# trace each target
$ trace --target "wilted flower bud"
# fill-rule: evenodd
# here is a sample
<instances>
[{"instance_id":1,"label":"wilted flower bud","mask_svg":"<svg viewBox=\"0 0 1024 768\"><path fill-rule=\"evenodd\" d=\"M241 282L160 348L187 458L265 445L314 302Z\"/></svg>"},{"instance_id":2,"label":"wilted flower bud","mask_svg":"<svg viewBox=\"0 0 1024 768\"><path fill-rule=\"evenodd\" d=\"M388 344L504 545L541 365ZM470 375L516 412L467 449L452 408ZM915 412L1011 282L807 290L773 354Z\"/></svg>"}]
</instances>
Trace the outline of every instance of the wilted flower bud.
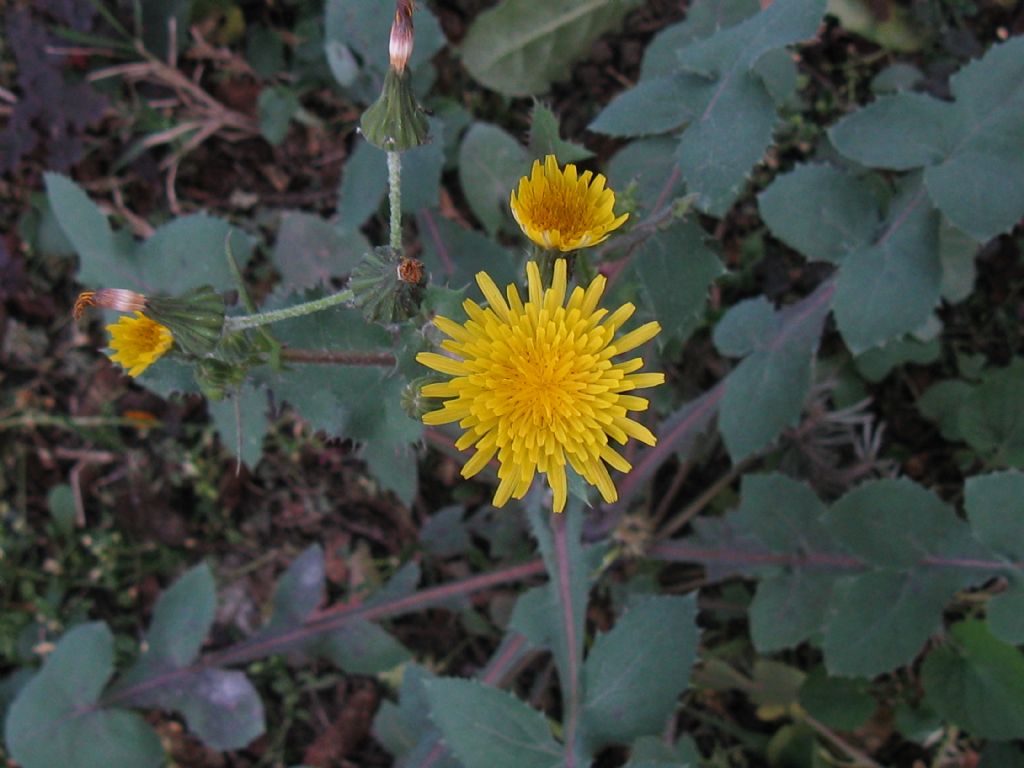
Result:
<instances>
[{"instance_id":1,"label":"wilted flower bud","mask_svg":"<svg viewBox=\"0 0 1024 768\"><path fill-rule=\"evenodd\" d=\"M396 11L391 30L389 45L390 67L400 74L404 73L406 65L412 53L414 42L414 34L412 18L413 5L412 0L399 0L396 4Z\"/></svg>"},{"instance_id":2,"label":"wilted flower bud","mask_svg":"<svg viewBox=\"0 0 1024 768\"><path fill-rule=\"evenodd\" d=\"M355 297L355 303L369 321L388 323L400 322L409 318L417 312L424 295L426 283L422 263L417 260L404 257L389 247L382 246L367 254L351 275L349 286Z\"/></svg>"},{"instance_id":3,"label":"wilted flower bud","mask_svg":"<svg viewBox=\"0 0 1024 768\"><path fill-rule=\"evenodd\" d=\"M147 297L142 294L127 289L111 288L106 288L95 291L86 291L80 294L75 303L73 310L73 318L79 321L86 308L93 307L116 310L122 312L129 312L144 311L147 306Z\"/></svg>"}]
</instances>

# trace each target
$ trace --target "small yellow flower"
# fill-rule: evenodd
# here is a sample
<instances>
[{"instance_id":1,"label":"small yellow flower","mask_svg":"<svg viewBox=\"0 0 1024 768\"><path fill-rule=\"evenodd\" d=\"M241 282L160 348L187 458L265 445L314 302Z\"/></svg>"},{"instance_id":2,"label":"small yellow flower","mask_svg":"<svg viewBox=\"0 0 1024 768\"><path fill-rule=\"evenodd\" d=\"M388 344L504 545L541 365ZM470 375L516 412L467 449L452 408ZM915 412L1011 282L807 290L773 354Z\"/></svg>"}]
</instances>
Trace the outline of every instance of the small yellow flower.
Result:
<instances>
[{"instance_id":1,"label":"small yellow flower","mask_svg":"<svg viewBox=\"0 0 1024 768\"><path fill-rule=\"evenodd\" d=\"M507 286L507 302L487 273L477 273L476 280L490 307L484 309L469 299L463 303L469 319L461 325L444 317L435 317L436 326L451 338L440 345L455 357L429 352L416 355L420 364L454 377L450 381L423 386L422 395L447 399L441 408L422 416L428 426L456 422L466 431L455 444L461 451L476 445L476 452L462 468L463 477L472 477L497 455L499 484L492 503L501 508L510 497L523 498L538 471L546 475L554 496L553 511L563 511L567 496L566 463L593 485L609 503L618 497L605 463L623 472L632 467L609 443L609 437L623 445L630 436L652 446L657 439L647 428L626 416L628 411L645 411L649 401L626 392L665 383L663 373L635 373L644 365L640 357L616 363L611 358L632 350L657 335L661 326L652 321L616 339L615 334L636 308L628 303L611 314L597 306L606 282L603 276L596 277L586 290L576 286L564 307L567 288L565 259L556 260L552 286L544 291L536 263L528 263L528 298L524 305L515 285Z\"/></svg>"},{"instance_id":2,"label":"small yellow flower","mask_svg":"<svg viewBox=\"0 0 1024 768\"><path fill-rule=\"evenodd\" d=\"M117 322L105 327L111 337L110 346L114 353L110 355L111 360L125 368L130 376L135 377L142 373L169 350L173 343L173 335L167 327L136 311L134 317L123 316Z\"/></svg>"},{"instance_id":3,"label":"small yellow flower","mask_svg":"<svg viewBox=\"0 0 1024 768\"><path fill-rule=\"evenodd\" d=\"M530 177L522 177L517 190L511 193L510 203L513 215L522 230L532 241L545 248L565 252L595 245L602 242L628 219L628 213L615 217L613 211L615 200L614 191L605 187L606 179L601 173L594 178L589 170L578 176L576 166L570 163L561 171L554 155L548 155L543 164L538 160L534 161Z\"/></svg>"}]
</instances>

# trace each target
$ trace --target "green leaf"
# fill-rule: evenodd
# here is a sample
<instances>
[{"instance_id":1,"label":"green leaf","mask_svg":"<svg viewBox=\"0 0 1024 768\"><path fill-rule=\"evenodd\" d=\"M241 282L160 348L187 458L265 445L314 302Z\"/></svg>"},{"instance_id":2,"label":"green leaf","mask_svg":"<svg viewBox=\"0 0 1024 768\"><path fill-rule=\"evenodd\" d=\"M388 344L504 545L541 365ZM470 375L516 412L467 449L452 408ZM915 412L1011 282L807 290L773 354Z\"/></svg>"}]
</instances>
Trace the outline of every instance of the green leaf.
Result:
<instances>
[{"instance_id":1,"label":"green leaf","mask_svg":"<svg viewBox=\"0 0 1024 768\"><path fill-rule=\"evenodd\" d=\"M648 238L638 249L631 265L646 298L646 305L664 327L658 341L663 345L671 339L685 341L702 322L706 310L708 290L713 280L724 272L721 262L716 254L707 247L702 229L691 219L673 224L654 237Z\"/></svg>"},{"instance_id":2,"label":"green leaf","mask_svg":"<svg viewBox=\"0 0 1024 768\"><path fill-rule=\"evenodd\" d=\"M1021 385L1024 380L1024 361L1017 359L1006 368L987 371L982 382L967 395L960 408L958 426L963 438L970 446L996 465L1024 468L1024 389Z\"/></svg>"},{"instance_id":3,"label":"green leaf","mask_svg":"<svg viewBox=\"0 0 1024 768\"><path fill-rule=\"evenodd\" d=\"M871 245L846 256L840 266L834 305L836 322L847 346L856 354L922 327L939 300L943 268L938 257L938 215L929 205L923 189L912 184L902 198L894 204L884 230Z\"/></svg>"},{"instance_id":4,"label":"green leaf","mask_svg":"<svg viewBox=\"0 0 1024 768\"><path fill-rule=\"evenodd\" d=\"M730 518L739 530L754 536L773 552L801 557L810 551L819 554L845 554L822 523L826 508L810 487L782 475L748 475L743 478L740 507ZM768 653L797 645L818 632L824 621L837 574L795 565L791 568L768 573L761 578L749 610L752 641L759 652Z\"/></svg>"},{"instance_id":5,"label":"green leaf","mask_svg":"<svg viewBox=\"0 0 1024 768\"><path fill-rule=\"evenodd\" d=\"M511 192L517 185L520 177L529 173L529 159L526 152L512 136L497 126L477 121L466 133L459 148L459 178L465 196L473 212L483 225L489 235L493 236L504 222L510 221L509 200Z\"/></svg>"},{"instance_id":6,"label":"green leaf","mask_svg":"<svg viewBox=\"0 0 1024 768\"><path fill-rule=\"evenodd\" d=\"M824 667L817 667L806 678L799 692L799 703L812 717L831 728L841 731L853 731L865 724L878 707L878 702L867 691L864 681L829 677Z\"/></svg>"},{"instance_id":7,"label":"green leaf","mask_svg":"<svg viewBox=\"0 0 1024 768\"><path fill-rule=\"evenodd\" d=\"M683 132L676 154L689 190L698 195L696 205L705 213L722 216L741 191L751 167L760 160L770 143L777 118L774 100L754 67L766 53L811 37L817 32L825 6L824 0L776 0L767 9L733 27L721 30L706 39L693 43L679 52L680 69L708 78L707 82L696 89L692 102L695 118Z\"/></svg>"},{"instance_id":8,"label":"green leaf","mask_svg":"<svg viewBox=\"0 0 1024 768\"><path fill-rule=\"evenodd\" d=\"M277 290L292 290L315 287L322 283L327 283L332 277L348 275L370 249L370 244L359 231L339 230L320 217L299 211L287 211L282 216L273 253L273 261L283 276Z\"/></svg>"},{"instance_id":9,"label":"green leaf","mask_svg":"<svg viewBox=\"0 0 1024 768\"><path fill-rule=\"evenodd\" d=\"M661 733L675 710L678 698L688 685L699 636L696 624L696 604L694 596L658 596L647 598L628 609L611 631L596 638L584 666L584 691L583 726L593 750L611 743L627 743L642 735Z\"/></svg>"},{"instance_id":10,"label":"green leaf","mask_svg":"<svg viewBox=\"0 0 1024 768\"><path fill-rule=\"evenodd\" d=\"M292 119L301 107L297 93L291 88L279 86L271 86L261 90L258 100L260 133L270 144L277 145L281 143L287 135Z\"/></svg>"},{"instance_id":11,"label":"green leaf","mask_svg":"<svg viewBox=\"0 0 1024 768\"><path fill-rule=\"evenodd\" d=\"M424 682L431 718L441 731L446 743L465 768L555 768L562 765L562 749L552 736L545 717L509 693L468 680L450 679L436 679Z\"/></svg>"},{"instance_id":12,"label":"green leaf","mask_svg":"<svg viewBox=\"0 0 1024 768\"><path fill-rule=\"evenodd\" d=\"M922 416L938 425L944 439L950 441L958 441L963 439L959 426L959 409L973 388L968 382L953 379L938 382L927 389L918 400L917 406Z\"/></svg>"},{"instance_id":13,"label":"green leaf","mask_svg":"<svg viewBox=\"0 0 1024 768\"><path fill-rule=\"evenodd\" d=\"M755 298L743 300L731 307L716 325L712 336L715 346L721 354L728 356L741 357L767 345L778 332L779 321L771 304L763 295Z\"/></svg>"},{"instance_id":14,"label":"green leaf","mask_svg":"<svg viewBox=\"0 0 1024 768\"><path fill-rule=\"evenodd\" d=\"M679 65L678 54L679 50L696 41L710 36L722 29L735 26L758 12L760 8L759 0L697 0L688 7L684 21L669 26L660 31L649 43L644 53L641 72L641 80L668 74L677 70Z\"/></svg>"},{"instance_id":15,"label":"green leaf","mask_svg":"<svg viewBox=\"0 0 1024 768\"><path fill-rule=\"evenodd\" d=\"M977 274L975 258L979 251L979 245L974 239L952 226L944 217L939 228L939 255L942 266L942 275L941 292L944 299L951 303L956 303L964 300L972 293Z\"/></svg>"},{"instance_id":16,"label":"green leaf","mask_svg":"<svg viewBox=\"0 0 1024 768\"><path fill-rule=\"evenodd\" d=\"M268 633L295 628L305 622L324 598L325 582L325 569L323 548L318 544L313 544L296 557L277 582L272 602L273 610L264 632Z\"/></svg>"},{"instance_id":17,"label":"green leaf","mask_svg":"<svg viewBox=\"0 0 1024 768\"><path fill-rule=\"evenodd\" d=\"M950 628L951 642L936 649L926 658L921 671L926 700L940 715L977 737L1004 740L1024 737L1024 659L1018 649L993 637L981 621L964 621Z\"/></svg>"},{"instance_id":18,"label":"green leaf","mask_svg":"<svg viewBox=\"0 0 1024 768\"><path fill-rule=\"evenodd\" d=\"M506 0L497 6L481 13L474 20L462 44L461 52L464 65L473 77L488 87L506 95L517 96L545 93L554 81L567 78L572 62L586 54L599 36L618 27L625 14L637 4L636 0L552 0L539 4L531 0Z\"/></svg>"},{"instance_id":19,"label":"green leaf","mask_svg":"<svg viewBox=\"0 0 1024 768\"><path fill-rule=\"evenodd\" d=\"M777 437L781 430L798 419L811 381L812 362L832 296L832 285L827 283L809 297L776 313L776 332L763 340L727 377L719 414L719 428L731 457L735 463L760 450Z\"/></svg>"},{"instance_id":20,"label":"green leaf","mask_svg":"<svg viewBox=\"0 0 1024 768\"><path fill-rule=\"evenodd\" d=\"M992 633L1001 640L1017 644L1024 643L1024 584L1013 564L1024 558L1024 474L1016 471L1007 471L968 478L965 484L965 507L973 535L997 555L1006 559L1010 586L1008 590L991 598L987 605L987 622Z\"/></svg>"},{"instance_id":21,"label":"green leaf","mask_svg":"<svg viewBox=\"0 0 1024 768\"><path fill-rule=\"evenodd\" d=\"M387 193L387 168L386 153L364 140L357 140L352 154L347 158L342 170L342 178L339 186L338 217L338 227L343 231L354 231L359 229L380 207Z\"/></svg>"},{"instance_id":22,"label":"green leaf","mask_svg":"<svg viewBox=\"0 0 1024 768\"><path fill-rule=\"evenodd\" d=\"M958 518L953 510L933 493L907 479L872 479L851 490L834 503L824 519L829 531L846 547L860 557L879 567L911 568L928 556L942 556L963 547L970 538L967 526Z\"/></svg>"},{"instance_id":23,"label":"green leaf","mask_svg":"<svg viewBox=\"0 0 1024 768\"><path fill-rule=\"evenodd\" d=\"M608 165L607 174L611 188L624 193L632 183L636 185L636 197L640 207L651 213L669 203L684 192L681 176L674 154L677 142L670 138L653 138L630 142L613 156Z\"/></svg>"},{"instance_id":24,"label":"green leaf","mask_svg":"<svg viewBox=\"0 0 1024 768\"><path fill-rule=\"evenodd\" d=\"M194 660L207 636L214 620L216 607L216 592L212 574L207 563L201 563L183 574L173 585L162 593L156 603L149 629L146 635L147 655L175 668L186 666Z\"/></svg>"},{"instance_id":25,"label":"green leaf","mask_svg":"<svg viewBox=\"0 0 1024 768\"><path fill-rule=\"evenodd\" d=\"M252 469L259 463L263 453L263 442L269 426L267 391L263 388L246 382L239 391L232 392L221 401L207 401L207 408L224 448L234 455L238 449L238 430L241 429L241 451L239 459Z\"/></svg>"},{"instance_id":26,"label":"green leaf","mask_svg":"<svg viewBox=\"0 0 1024 768\"><path fill-rule=\"evenodd\" d=\"M437 206L440 199L439 194L442 173L445 161L444 140L445 125L439 118L429 118L429 143L409 149L401 154L402 168L402 192L401 207L403 212L414 213L421 209Z\"/></svg>"},{"instance_id":27,"label":"green leaf","mask_svg":"<svg viewBox=\"0 0 1024 768\"><path fill-rule=\"evenodd\" d=\"M411 659L411 654L403 645L384 629L370 621L355 620L348 622L341 628L320 639L316 644L316 652L328 658L340 668L349 674L362 675L375 675L403 664Z\"/></svg>"},{"instance_id":28,"label":"green leaf","mask_svg":"<svg viewBox=\"0 0 1024 768\"><path fill-rule=\"evenodd\" d=\"M23 687L9 710L5 725L5 741L12 757L25 768L53 768L57 766L73 766L80 768L155 768L164 764L164 754L157 736L141 717L123 710L98 708L97 700L113 670L113 637L105 624L98 622L78 626L63 636L36 676Z\"/></svg>"},{"instance_id":29,"label":"green leaf","mask_svg":"<svg viewBox=\"0 0 1024 768\"><path fill-rule=\"evenodd\" d=\"M446 506L430 516L420 528L419 541L426 551L438 557L448 557L466 552L471 545L468 529L463 521L465 510L462 506Z\"/></svg>"},{"instance_id":30,"label":"green leaf","mask_svg":"<svg viewBox=\"0 0 1024 768\"><path fill-rule=\"evenodd\" d=\"M131 259L134 246L131 242L115 236L106 217L79 186L67 177L48 171L44 177L50 209L61 229L79 256L79 279L84 285L97 287L108 286L113 282L133 286L137 283L124 283L121 270L109 269L115 265L121 265L121 260ZM132 271L129 266L124 272Z\"/></svg>"},{"instance_id":31,"label":"green leaf","mask_svg":"<svg viewBox=\"0 0 1024 768\"><path fill-rule=\"evenodd\" d=\"M877 197L867 182L831 166L821 165L801 165L791 172L777 177L769 187L757 197L762 218L775 236L812 260L820 260L838 264L848 255L869 245L878 229L881 219Z\"/></svg>"},{"instance_id":32,"label":"green leaf","mask_svg":"<svg viewBox=\"0 0 1024 768\"><path fill-rule=\"evenodd\" d=\"M941 627L943 609L956 590L962 586L963 575L949 571L915 569L904 571L879 569L859 575L842 578L835 585L829 618L825 627L823 647L828 674L846 677L872 677L911 662L929 638Z\"/></svg>"},{"instance_id":33,"label":"green leaf","mask_svg":"<svg viewBox=\"0 0 1024 768\"><path fill-rule=\"evenodd\" d=\"M643 80L634 87L616 96L588 126L589 130L607 135L622 137L648 136L672 131L697 116L696 104L700 101L708 82L703 78L692 74L678 72L669 75Z\"/></svg>"},{"instance_id":34,"label":"green leaf","mask_svg":"<svg viewBox=\"0 0 1024 768\"><path fill-rule=\"evenodd\" d=\"M445 751L439 759L437 753L440 734L429 718L429 706L423 681L434 679L434 673L414 663L409 663L403 667L401 687L399 693L399 702L397 706L388 701L383 701L374 719L372 731L375 739L405 765L422 765L429 755L435 760L431 765L441 768L461 768L460 764Z\"/></svg>"},{"instance_id":35,"label":"green leaf","mask_svg":"<svg viewBox=\"0 0 1024 768\"><path fill-rule=\"evenodd\" d=\"M912 92L904 92L879 98L869 105L846 117L829 130L829 137L837 149L844 155L863 165L894 170L908 170L940 162L951 147L944 126L948 104L926 95Z\"/></svg>"},{"instance_id":36,"label":"green leaf","mask_svg":"<svg viewBox=\"0 0 1024 768\"><path fill-rule=\"evenodd\" d=\"M177 296L201 285L211 285L218 289L233 289L237 287L225 255L225 247L229 233L232 252L240 265L246 265L253 250L254 240L240 230L234 229L228 221L203 214L194 214L175 219L160 227L139 249L138 260L134 267L136 271L136 282L128 284L150 292L163 292ZM130 265L121 266L122 271Z\"/></svg>"},{"instance_id":37,"label":"green leaf","mask_svg":"<svg viewBox=\"0 0 1024 768\"><path fill-rule=\"evenodd\" d=\"M562 139L557 118L553 111L540 101L535 101L531 115L531 123L529 141L529 154L536 158L543 158L549 154L555 154L560 164L573 163L593 157L593 153L582 145Z\"/></svg>"},{"instance_id":38,"label":"green leaf","mask_svg":"<svg viewBox=\"0 0 1024 768\"><path fill-rule=\"evenodd\" d=\"M937 361L942 353L942 340L938 337L923 342L912 336L890 341L884 346L867 350L856 358L855 363L858 372L869 382L878 382L885 378L894 368L907 364L926 365Z\"/></svg>"},{"instance_id":39,"label":"green leaf","mask_svg":"<svg viewBox=\"0 0 1024 768\"><path fill-rule=\"evenodd\" d=\"M371 472L382 486L395 494L400 501L407 506L412 506L418 487L418 455L415 447L410 444L377 440L370 440L363 446L361 454L366 461Z\"/></svg>"},{"instance_id":40,"label":"green leaf","mask_svg":"<svg viewBox=\"0 0 1024 768\"><path fill-rule=\"evenodd\" d=\"M180 711L184 716L188 726L208 747L221 751L241 749L260 737L265 731L265 718L262 702L257 692L243 672L217 669L201 669L182 680L174 690L156 693L150 701L150 705Z\"/></svg>"},{"instance_id":41,"label":"green leaf","mask_svg":"<svg viewBox=\"0 0 1024 768\"><path fill-rule=\"evenodd\" d=\"M513 258L509 251L490 238L475 230L466 229L455 222L445 218L436 210L429 209L420 211L417 216L417 225L423 247L423 260L430 271L432 281L456 287L472 285L471 291L477 291L473 276L480 271L486 271L500 288L519 280L513 265Z\"/></svg>"},{"instance_id":42,"label":"green leaf","mask_svg":"<svg viewBox=\"0 0 1024 768\"><path fill-rule=\"evenodd\" d=\"M1024 38L1017 37L991 47L985 56L966 65L949 80L955 102L946 102L919 94L905 93L884 97L842 120L830 130L830 138L839 151L861 164L900 170L925 166L924 183L931 198L953 225L982 242L1013 227L1024 213L1024 188L1016 182L1024 175L1024 137L1018 129L1024 114Z\"/></svg>"}]
</instances>

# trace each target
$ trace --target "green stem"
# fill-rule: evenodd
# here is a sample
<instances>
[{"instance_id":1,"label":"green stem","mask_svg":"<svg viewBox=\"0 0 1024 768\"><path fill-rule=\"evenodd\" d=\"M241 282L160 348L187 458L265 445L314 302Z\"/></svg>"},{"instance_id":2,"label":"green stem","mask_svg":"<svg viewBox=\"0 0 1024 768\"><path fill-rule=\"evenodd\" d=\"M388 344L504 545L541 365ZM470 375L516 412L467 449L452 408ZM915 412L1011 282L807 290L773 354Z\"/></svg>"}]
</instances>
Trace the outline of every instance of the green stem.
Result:
<instances>
[{"instance_id":1,"label":"green stem","mask_svg":"<svg viewBox=\"0 0 1024 768\"><path fill-rule=\"evenodd\" d=\"M400 153L395 151L388 151L387 156L390 214L390 247L397 252L402 252L401 208L401 160Z\"/></svg>"},{"instance_id":2,"label":"green stem","mask_svg":"<svg viewBox=\"0 0 1024 768\"><path fill-rule=\"evenodd\" d=\"M277 310L257 314L225 318L224 333L236 332L261 326L318 312L354 299L354 294L351 290L346 288L334 294L308 302Z\"/></svg>"}]
</instances>

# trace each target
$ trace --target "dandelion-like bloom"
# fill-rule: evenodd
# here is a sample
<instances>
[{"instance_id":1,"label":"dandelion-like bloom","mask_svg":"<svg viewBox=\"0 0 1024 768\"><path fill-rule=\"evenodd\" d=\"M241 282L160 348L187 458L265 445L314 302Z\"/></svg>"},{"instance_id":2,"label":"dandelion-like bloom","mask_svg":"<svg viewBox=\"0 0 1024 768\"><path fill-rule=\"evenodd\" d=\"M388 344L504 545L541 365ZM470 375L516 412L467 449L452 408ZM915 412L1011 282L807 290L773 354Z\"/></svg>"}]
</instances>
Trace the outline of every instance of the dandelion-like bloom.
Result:
<instances>
[{"instance_id":1,"label":"dandelion-like bloom","mask_svg":"<svg viewBox=\"0 0 1024 768\"><path fill-rule=\"evenodd\" d=\"M133 317L123 316L117 322L105 327L111 337L110 346L114 352L110 356L111 360L125 368L130 376L135 377L142 373L168 351L173 343L173 335L168 328L137 311Z\"/></svg>"},{"instance_id":2,"label":"dandelion-like bloom","mask_svg":"<svg viewBox=\"0 0 1024 768\"><path fill-rule=\"evenodd\" d=\"M626 392L664 383L663 373L635 373L644 365L640 357L614 363L612 359L652 339L661 329L657 322L650 322L616 339L615 334L636 308L628 303L611 314L597 306L606 282L603 276L596 277L586 290L576 286L566 303L566 260L557 259L551 288L543 290L537 264L528 263L528 298L524 305L515 285L507 286L507 302L486 272L477 273L476 280L490 307L484 309L470 299L463 303L469 318L463 325L443 317L435 317L436 326L451 338L440 345L456 357L427 352L416 355L421 364L454 377L447 382L425 385L422 395L447 399L441 408L423 415L428 426L456 422L466 431L455 444L461 451L476 446L476 452L462 468L463 477L472 477L497 455L499 484L492 503L501 508L510 497L523 498L537 471L546 475L554 496L553 511L562 512L567 498L566 463L593 485L608 503L618 499L606 464L625 472L632 466L609 445L609 437L623 445L630 436L652 446L657 439L647 428L627 416L628 411L645 411L649 401Z\"/></svg>"},{"instance_id":3,"label":"dandelion-like bloom","mask_svg":"<svg viewBox=\"0 0 1024 768\"><path fill-rule=\"evenodd\" d=\"M511 192L510 205L514 218L526 235L541 247L567 252L601 243L628 219L628 213L616 217L613 211L615 200L614 192L605 186L606 180L602 173L594 177L589 170L578 176L576 166L570 163L561 171L554 155L547 155L543 164L538 160L534 161L530 177L521 177L517 191Z\"/></svg>"}]
</instances>

